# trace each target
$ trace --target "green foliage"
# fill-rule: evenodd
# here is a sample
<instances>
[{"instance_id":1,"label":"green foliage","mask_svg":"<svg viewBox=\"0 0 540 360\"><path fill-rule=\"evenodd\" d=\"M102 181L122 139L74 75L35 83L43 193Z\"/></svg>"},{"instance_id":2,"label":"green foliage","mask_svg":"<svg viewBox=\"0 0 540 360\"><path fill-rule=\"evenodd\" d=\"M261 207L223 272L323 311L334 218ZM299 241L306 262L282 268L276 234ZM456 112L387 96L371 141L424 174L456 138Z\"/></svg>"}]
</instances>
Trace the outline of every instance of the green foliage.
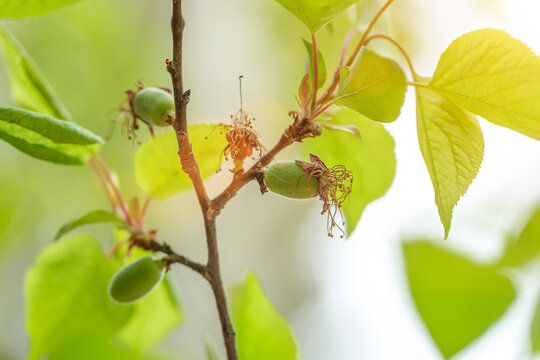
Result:
<instances>
[{"instance_id":1,"label":"green foliage","mask_svg":"<svg viewBox=\"0 0 540 360\"><path fill-rule=\"evenodd\" d=\"M163 127L170 126L166 121L169 115L175 111L175 105L173 97L166 91L162 89L153 87L147 87L137 92L133 100L133 109L137 116L149 124Z\"/></svg>"},{"instance_id":2,"label":"green foliage","mask_svg":"<svg viewBox=\"0 0 540 360\"><path fill-rule=\"evenodd\" d=\"M124 266L115 273L109 284L109 294L112 300L125 304L134 302L147 295L160 283L164 275L164 265L162 261L155 260L152 256L148 255L140 258Z\"/></svg>"},{"instance_id":3,"label":"green foliage","mask_svg":"<svg viewBox=\"0 0 540 360\"><path fill-rule=\"evenodd\" d=\"M502 267L518 267L526 264L537 258L540 254L540 208L538 208L532 215L524 228L517 238L513 237L508 237L505 250L500 260L498 261L497 266Z\"/></svg>"},{"instance_id":4,"label":"green foliage","mask_svg":"<svg viewBox=\"0 0 540 360\"><path fill-rule=\"evenodd\" d=\"M11 88L13 96L16 102L26 109L54 117L58 119L67 120L71 119L70 115L58 99L56 95L39 70L25 50L15 38L12 34L0 26L0 40L4 53L11 81ZM3 13L1 8L6 5L0 5L0 18ZM17 3L11 0L7 3Z\"/></svg>"},{"instance_id":5,"label":"green foliage","mask_svg":"<svg viewBox=\"0 0 540 360\"><path fill-rule=\"evenodd\" d=\"M132 312L132 308L116 304L107 297L107 285L116 268L115 264L105 258L97 240L90 236L75 236L55 243L46 248L39 256L35 264L27 273L25 284L25 294L27 299L26 312L26 327L31 343L29 359L37 359L46 354L50 354L70 342L72 337L82 334L107 338L111 338L124 326Z\"/></svg>"},{"instance_id":6,"label":"green foliage","mask_svg":"<svg viewBox=\"0 0 540 360\"><path fill-rule=\"evenodd\" d=\"M65 165L78 165L83 164L89 156L96 153L103 140L96 135L72 122L63 121L27 110L5 107L0 107L0 138L25 153L36 158Z\"/></svg>"},{"instance_id":7,"label":"green foliage","mask_svg":"<svg viewBox=\"0 0 540 360\"><path fill-rule=\"evenodd\" d=\"M315 1L311 0L276 0L299 19L307 25L311 32L317 32L322 27L330 22L343 11L359 0L319 0Z\"/></svg>"},{"instance_id":8,"label":"green foliage","mask_svg":"<svg viewBox=\"0 0 540 360\"><path fill-rule=\"evenodd\" d=\"M435 190L435 199L445 231L445 238L448 237L452 216L452 210L477 174L483 157L484 145L482 133L476 117L445 98L431 88L416 87L417 101L417 120L419 144Z\"/></svg>"},{"instance_id":9,"label":"green foliage","mask_svg":"<svg viewBox=\"0 0 540 360\"><path fill-rule=\"evenodd\" d=\"M540 140L540 63L540 58L533 53L529 47L500 30L484 29L466 34L455 40L441 56L432 80L430 84L442 94L467 110L481 116L494 123L512 129L530 137Z\"/></svg>"},{"instance_id":10,"label":"green foliage","mask_svg":"<svg viewBox=\"0 0 540 360\"><path fill-rule=\"evenodd\" d=\"M0 4L0 18L19 18L36 16L45 14L63 7L79 2L81 0L45 0L47 1L39 0L3 0Z\"/></svg>"},{"instance_id":11,"label":"green foliage","mask_svg":"<svg viewBox=\"0 0 540 360\"><path fill-rule=\"evenodd\" d=\"M70 231L78 227L90 224L103 223L114 223L120 225L124 223L116 214L109 211L103 210L94 210L76 219L70 221L63 225L58 231L55 237L55 240L58 239Z\"/></svg>"},{"instance_id":12,"label":"green foliage","mask_svg":"<svg viewBox=\"0 0 540 360\"><path fill-rule=\"evenodd\" d=\"M237 334L237 344L239 359L246 360L297 360L297 351L293 335L287 323L276 310L263 291L256 276L250 272L246 276L242 284L236 286L232 292L232 318Z\"/></svg>"},{"instance_id":13,"label":"green foliage","mask_svg":"<svg viewBox=\"0 0 540 360\"><path fill-rule=\"evenodd\" d=\"M516 296L515 290L509 279L487 266L481 265L454 253L442 249L427 242L404 243L404 252L407 274L411 293L418 310L435 342L444 356L448 358L459 352L480 335L505 312Z\"/></svg>"},{"instance_id":14,"label":"green foliage","mask_svg":"<svg viewBox=\"0 0 540 360\"><path fill-rule=\"evenodd\" d=\"M137 182L142 189L149 195L160 199L164 199L184 190L192 188L192 183L188 176L183 172L177 152L178 148L176 135L173 130L157 135L151 139L138 150L135 157L135 174ZM216 172L220 166L221 154L227 144L224 134L220 134L219 125L200 124L189 126L189 132L190 140L193 146L193 152L198 162L203 179L207 178Z\"/></svg>"},{"instance_id":15,"label":"green foliage","mask_svg":"<svg viewBox=\"0 0 540 360\"><path fill-rule=\"evenodd\" d=\"M305 73L310 73L310 79L313 79L314 67L313 47L312 43L305 40L302 40L306 48L307 53ZM323 55L319 47L317 56L318 60L318 85L317 83L318 88L324 85L327 75L326 65Z\"/></svg>"},{"instance_id":16,"label":"green foliage","mask_svg":"<svg viewBox=\"0 0 540 360\"><path fill-rule=\"evenodd\" d=\"M180 303L175 293L173 285L170 280L169 275L166 275L161 284L154 289L150 294L134 304L133 314L125 326L117 336L132 348L140 351L149 348L159 342L166 335L178 326L184 319L184 314L182 313Z\"/></svg>"},{"instance_id":17,"label":"green foliage","mask_svg":"<svg viewBox=\"0 0 540 360\"><path fill-rule=\"evenodd\" d=\"M79 335L81 336L76 336L70 341L59 348L48 360L94 360L98 359L103 360L143 360L143 358L137 353L118 341L97 335Z\"/></svg>"},{"instance_id":18,"label":"green foliage","mask_svg":"<svg viewBox=\"0 0 540 360\"><path fill-rule=\"evenodd\" d=\"M400 66L392 60L385 58L370 50L364 48L359 54L351 68L343 65L340 69L340 82L335 101L336 105L342 105L352 109L375 121L384 122L392 122L399 116L401 107L403 103L406 89L406 78Z\"/></svg>"},{"instance_id":19,"label":"green foliage","mask_svg":"<svg viewBox=\"0 0 540 360\"><path fill-rule=\"evenodd\" d=\"M319 181L314 177L309 177L303 173L302 167L294 161L287 161L274 163L269 167L265 174L265 183L270 191L289 198L298 199L307 199L315 197L317 194L319 186Z\"/></svg>"},{"instance_id":20,"label":"green foliage","mask_svg":"<svg viewBox=\"0 0 540 360\"><path fill-rule=\"evenodd\" d=\"M167 278L150 294L135 304L129 305L120 305L110 300L107 294L107 286L112 275L119 268L122 255L118 259L105 257L96 239L90 236L75 236L60 240L46 248L40 255L36 263L28 272L25 285L27 302L26 325L31 344L30 359L37 359L46 354L51 354L51 359L138 359L151 360L163 358L146 355L147 350L180 324L184 317L174 291ZM129 259L139 258L149 253L135 249Z\"/></svg>"},{"instance_id":21,"label":"green foliage","mask_svg":"<svg viewBox=\"0 0 540 360\"><path fill-rule=\"evenodd\" d=\"M540 353L540 298L536 306L531 324L530 334L531 348L533 354L537 354Z\"/></svg>"},{"instance_id":22,"label":"green foliage","mask_svg":"<svg viewBox=\"0 0 540 360\"><path fill-rule=\"evenodd\" d=\"M353 172L353 186L351 194L342 207L346 220L347 235L350 235L354 230L365 207L371 202L384 195L391 185L395 174L396 162L394 151L394 140L381 124L372 121L359 114L347 109L343 109L334 114L329 124L340 125L355 124L362 135L362 140L358 140L355 136L343 131L333 131L325 130L319 139L303 141L306 156L311 153L321 156L321 160L329 166L340 164L344 165L349 170Z\"/></svg>"}]
</instances>

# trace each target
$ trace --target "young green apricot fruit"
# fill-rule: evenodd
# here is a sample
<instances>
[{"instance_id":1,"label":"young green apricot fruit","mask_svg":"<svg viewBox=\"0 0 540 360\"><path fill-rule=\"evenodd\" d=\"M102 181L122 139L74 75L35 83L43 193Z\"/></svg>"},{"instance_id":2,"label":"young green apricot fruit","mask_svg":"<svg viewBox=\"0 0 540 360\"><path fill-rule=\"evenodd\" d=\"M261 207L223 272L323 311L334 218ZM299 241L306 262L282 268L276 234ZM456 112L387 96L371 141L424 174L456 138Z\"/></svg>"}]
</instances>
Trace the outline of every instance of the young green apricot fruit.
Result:
<instances>
[{"instance_id":1,"label":"young green apricot fruit","mask_svg":"<svg viewBox=\"0 0 540 360\"><path fill-rule=\"evenodd\" d=\"M109 284L109 295L111 299L119 303L127 304L135 301L150 293L153 288L159 284L163 277L165 265L162 260L156 260L149 256L144 256L118 270L112 278Z\"/></svg>"},{"instance_id":2,"label":"young green apricot fruit","mask_svg":"<svg viewBox=\"0 0 540 360\"><path fill-rule=\"evenodd\" d=\"M318 179L314 177L310 177L303 173L302 167L294 161L288 161L284 162L276 162L269 167L265 174L264 180L266 185L269 190L275 193L289 198L298 199L307 199L315 197L318 193L319 183Z\"/></svg>"},{"instance_id":3,"label":"young green apricot fruit","mask_svg":"<svg viewBox=\"0 0 540 360\"><path fill-rule=\"evenodd\" d=\"M135 94L132 104L134 113L144 121L150 124L162 127L170 125L166 121L169 115L170 114L175 112L175 106L173 97L166 91L159 88L151 87L146 87Z\"/></svg>"}]
</instances>

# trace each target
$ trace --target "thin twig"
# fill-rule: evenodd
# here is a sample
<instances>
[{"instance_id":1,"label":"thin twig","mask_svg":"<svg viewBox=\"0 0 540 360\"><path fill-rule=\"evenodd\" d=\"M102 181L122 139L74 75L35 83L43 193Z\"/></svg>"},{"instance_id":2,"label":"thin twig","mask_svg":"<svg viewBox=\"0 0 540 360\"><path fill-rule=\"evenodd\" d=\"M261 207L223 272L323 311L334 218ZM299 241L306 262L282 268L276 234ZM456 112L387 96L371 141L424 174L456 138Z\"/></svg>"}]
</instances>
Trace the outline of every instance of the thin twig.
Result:
<instances>
[{"instance_id":1,"label":"thin twig","mask_svg":"<svg viewBox=\"0 0 540 360\"><path fill-rule=\"evenodd\" d=\"M182 59L183 33L185 24L182 12L182 0L173 0L173 9L171 23L173 38L173 63L167 63L167 69L171 75L175 102L175 118L172 124L177 136L179 151L178 151L183 171L188 174L194 186L203 215L208 249L208 262L204 269L205 278L209 281L214 295L220 319L228 360L238 360L234 328L229 315L220 270L216 228L216 213L210 210L210 202L200 174L199 167L193 153L188 133L186 109L189 101L190 91L184 92L182 76ZM184 259L176 259L184 261L179 263L186 265Z\"/></svg>"},{"instance_id":2,"label":"thin twig","mask_svg":"<svg viewBox=\"0 0 540 360\"><path fill-rule=\"evenodd\" d=\"M388 41L392 43L398 49L405 59L408 65L414 80L416 73L413 66L412 62L408 54L400 44L394 39L387 35L383 34L375 34L371 36L370 36L365 40L365 44L368 44L371 40L380 38Z\"/></svg>"}]
</instances>

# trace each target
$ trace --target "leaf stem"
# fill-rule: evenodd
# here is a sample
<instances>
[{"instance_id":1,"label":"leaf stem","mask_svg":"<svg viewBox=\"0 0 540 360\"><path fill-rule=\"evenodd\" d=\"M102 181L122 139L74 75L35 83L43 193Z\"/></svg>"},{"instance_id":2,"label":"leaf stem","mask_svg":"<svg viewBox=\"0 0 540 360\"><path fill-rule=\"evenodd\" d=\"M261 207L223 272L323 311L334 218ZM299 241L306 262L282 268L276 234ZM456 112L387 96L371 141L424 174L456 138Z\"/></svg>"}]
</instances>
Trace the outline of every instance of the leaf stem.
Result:
<instances>
[{"instance_id":1,"label":"leaf stem","mask_svg":"<svg viewBox=\"0 0 540 360\"><path fill-rule=\"evenodd\" d=\"M102 177L93 158L91 158L88 163L91 170L100 185L104 192L107 198L107 199L111 206L113 212L117 213L117 205L105 181Z\"/></svg>"},{"instance_id":2,"label":"leaf stem","mask_svg":"<svg viewBox=\"0 0 540 360\"><path fill-rule=\"evenodd\" d=\"M319 68L318 59L318 48L317 41L315 33L311 31L312 44L313 60L313 82L312 86L313 88L313 92L311 102L311 111L313 112L315 109L317 97L318 83L318 66Z\"/></svg>"},{"instance_id":3,"label":"leaf stem","mask_svg":"<svg viewBox=\"0 0 540 360\"><path fill-rule=\"evenodd\" d=\"M394 39L387 35L383 34L375 34L371 36L367 38L366 38L365 42L366 46L371 40L376 39L382 39L386 40L390 42L398 48L398 49L405 59L408 65L414 80L416 73L413 66L412 62L409 56L402 46Z\"/></svg>"},{"instance_id":4,"label":"leaf stem","mask_svg":"<svg viewBox=\"0 0 540 360\"><path fill-rule=\"evenodd\" d=\"M322 96L317 100L317 104L322 104L329 100L333 95L337 88L339 84L340 76L340 68L344 63L344 59L350 42L356 31L356 30L348 33L344 41L344 44L342 50L342 55L343 59L341 59L339 65L334 73L332 82ZM363 33L361 38L345 65L350 67L363 46L365 45L366 38L368 37L369 33L372 29L378 20L386 10L393 2L395 0L388 0L379 10L375 15L367 26Z\"/></svg>"},{"instance_id":5,"label":"leaf stem","mask_svg":"<svg viewBox=\"0 0 540 360\"><path fill-rule=\"evenodd\" d=\"M114 197L118 203L118 205L125 220L128 225L133 225L134 223L128 208L119 189L114 180L110 171L103 160L98 154L93 159L98 166L101 171L104 175L107 183L113 191Z\"/></svg>"},{"instance_id":6,"label":"leaf stem","mask_svg":"<svg viewBox=\"0 0 540 360\"><path fill-rule=\"evenodd\" d=\"M427 88L429 88L429 85L424 83L413 82L411 81L407 81L407 85L418 87Z\"/></svg>"},{"instance_id":7,"label":"leaf stem","mask_svg":"<svg viewBox=\"0 0 540 360\"><path fill-rule=\"evenodd\" d=\"M351 65L361 49L366 43L366 40L370 32L373 28L376 23L382 15L393 2L395 0L388 0L379 10L369 23L364 31L360 40L357 46L348 60L347 65L349 66Z\"/></svg>"}]
</instances>

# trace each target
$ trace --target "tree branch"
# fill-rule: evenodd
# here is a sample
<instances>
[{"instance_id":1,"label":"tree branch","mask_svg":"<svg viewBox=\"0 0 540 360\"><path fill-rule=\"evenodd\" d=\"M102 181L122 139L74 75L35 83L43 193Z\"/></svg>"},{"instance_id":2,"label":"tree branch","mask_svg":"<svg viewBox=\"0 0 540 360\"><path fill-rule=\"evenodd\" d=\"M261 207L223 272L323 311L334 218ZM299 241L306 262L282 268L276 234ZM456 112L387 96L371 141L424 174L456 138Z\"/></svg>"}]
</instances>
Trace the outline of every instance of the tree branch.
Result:
<instances>
[{"instance_id":1,"label":"tree branch","mask_svg":"<svg viewBox=\"0 0 540 360\"><path fill-rule=\"evenodd\" d=\"M167 69L171 75L175 102L175 116L172 124L177 136L180 159L183 171L189 176L194 186L203 215L207 240L208 254L207 266L203 266L204 272L198 270L209 282L213 291L220 319L228 360L238 360L237 350L236 352L235 333L229 315L221 277L218 252L215 218L217 214L209 210L210 202L200 174L199 167L192 151L192 146L189 140L186 111L190 94L189 90L184 92L182 78L182 58L183 32L185 24L182 12L182 0L173 0L173 10L171 24L173 39L173 62L167 61ZM185 258L177 258L178 262L195 269L201 270L200 265L187 262Z\"/></svg>"}]
</instances>

